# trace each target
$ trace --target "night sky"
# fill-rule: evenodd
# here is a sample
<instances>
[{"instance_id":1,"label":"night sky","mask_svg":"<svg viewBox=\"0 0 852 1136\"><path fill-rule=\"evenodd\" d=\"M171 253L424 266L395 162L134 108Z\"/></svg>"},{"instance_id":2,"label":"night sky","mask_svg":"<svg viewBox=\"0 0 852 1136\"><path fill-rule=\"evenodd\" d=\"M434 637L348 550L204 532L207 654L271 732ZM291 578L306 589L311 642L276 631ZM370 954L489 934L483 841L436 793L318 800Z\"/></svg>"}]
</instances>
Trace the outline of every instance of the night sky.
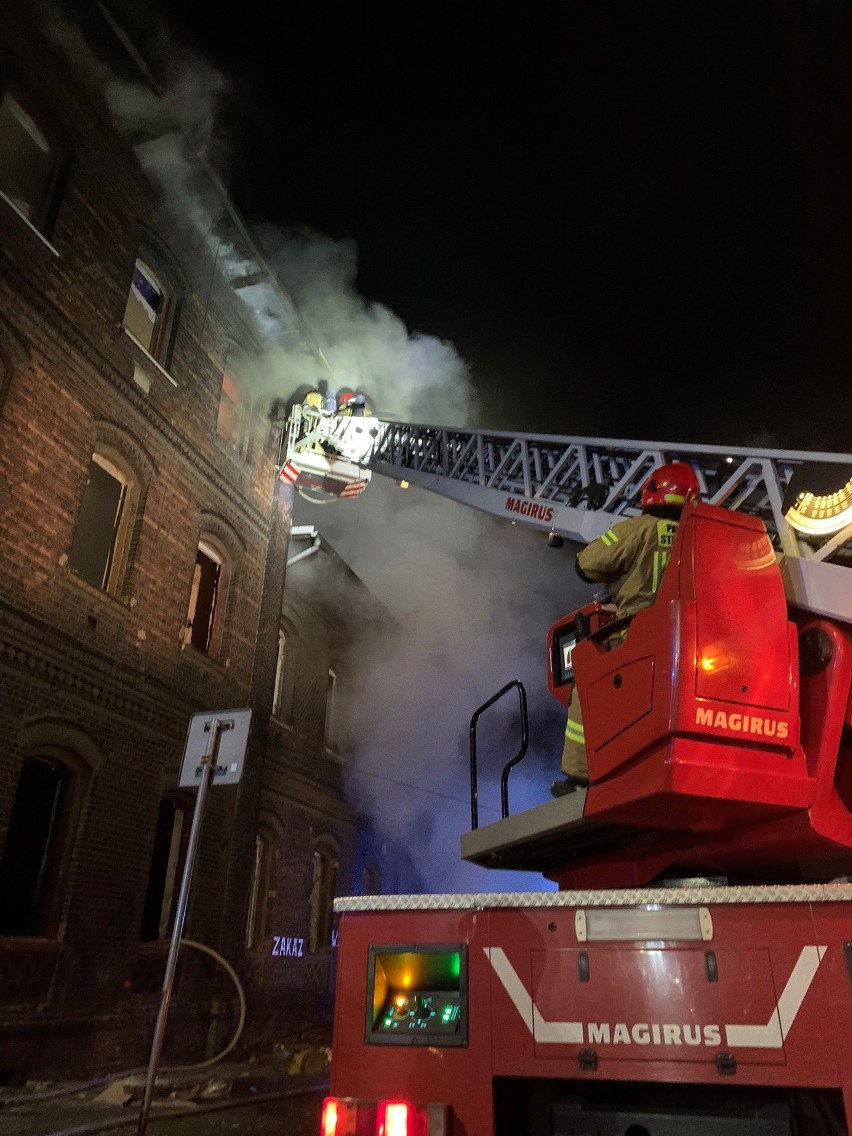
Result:
<instances>
[{"instance_id":1,"label":"night sky","mask_svg":"<svg viewBox=\"0 0 852 1136\"><path fill-rule=\"evenodd\" d=\"M413 329L451 340L471 368L482 426L559 433L852 451L849 426L852 298L852 86L852 10L842 0L758 2L580 3L490 6L269 4L254 0L226 6L172 1L170 15L179 39L205 52L232 79L237 94L230 108L232 194L250 221L302 227L358 242L360 292L390 307Z\"/></svg>"}]
</instances>

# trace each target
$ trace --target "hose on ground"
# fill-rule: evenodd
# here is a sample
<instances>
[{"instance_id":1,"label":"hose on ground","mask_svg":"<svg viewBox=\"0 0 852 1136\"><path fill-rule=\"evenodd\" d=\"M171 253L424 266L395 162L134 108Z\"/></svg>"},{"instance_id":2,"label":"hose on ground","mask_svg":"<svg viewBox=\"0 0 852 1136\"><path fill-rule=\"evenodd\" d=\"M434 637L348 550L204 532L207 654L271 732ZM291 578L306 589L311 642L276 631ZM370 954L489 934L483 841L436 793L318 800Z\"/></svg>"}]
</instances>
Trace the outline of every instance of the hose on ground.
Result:
<instances>
[{"instance_id":1,"label":"hose on ground","mask_svg":"<svg viewBox=\"0 0 852 1136\"><path fill-rule=\"evenodd\" d=\"M239 1019L232 1037L226 1046L212 1057L196 1063L162 1066L160 1071L191 1071L205 1069L221 1061L236 1045L244 1029L246 1014L246 1001L243 987L235 970L219 952L195 940L181 938L181 945L190 947L208 955L224 969L234 984L239 1004ZM86 1080L73 1082L36 1093L23 1094L0 1101L0 1110L15 1107L31 1102L53 1099L93 1090L143 1073L144 1069L137 1068Z\"/></svg>"},{"instance_id":2,"label":"hose on ground","mask_svg":"<svg viewBox=\"0 0 852 1136\"><path fill-rule=\"evenodd\" d=\"M328 1091L328 1080L323 1080L318 1083L293 1089L254 1095L250 1097L216 1101L201 1105L194 1105L190 1108L177 1108L151 1115L148 1123L186 1117L194 1117L209 1113L243 1107L255 1106L312 1094ZM110 1131L138 1123L136 1117L131 1115L118 1118L112 1118L54 1131L45 1136L95 1136L99 1133Z\"/></svg>"},{"instance_id":3,"label":"hose on ground","mask_svg":"<svg viewBox=\"0 0 852 1136\"><path fill-rule=\"evenodd\" d=\"M197 950L209 956L222 967L231 979L236 991L239 1004L239 1019L235 1030L227 1045L212 1057L199 1062L188 1064L176 1064L162 1067L162 1071L192 1071L207 1068L221 1061L236 1045L243 1031L246 1017L246 1001L243 987L235 970L221 954L212 948L192 939L182 938L181 945Z\"/></svg>"}]
</instances>

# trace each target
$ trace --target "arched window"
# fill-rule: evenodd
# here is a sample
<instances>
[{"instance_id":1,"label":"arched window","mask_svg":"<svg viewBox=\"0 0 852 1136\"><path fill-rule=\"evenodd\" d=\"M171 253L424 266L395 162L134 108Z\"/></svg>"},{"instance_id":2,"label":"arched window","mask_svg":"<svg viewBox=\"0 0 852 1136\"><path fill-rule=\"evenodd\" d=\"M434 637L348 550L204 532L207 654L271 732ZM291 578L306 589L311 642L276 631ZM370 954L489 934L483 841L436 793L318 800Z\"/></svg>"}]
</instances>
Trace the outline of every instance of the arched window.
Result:
<instances>
[{"instance_id":1,"label":"arched window","mask_svg":"<svg viewBox=\"0 0 852 1136\"><path fill-rule=\"evenodd\" d=\"M312 867L311 915L310 930L310 950L319 951L331 948L334 925L333 901L335 896L339 863L337 850L329 838L324 836L316 845L313 852Z\"/></svg>"},{"instance_id":2,"label":"arched window","mask_svg":"<svg viewBox=\"0 0 852 1136\"><path fill-rule=\"evenodd\" d=\"M204 535L199 541L192 581L185 636L185 641L203 653L213 658L217 656L221 641L229 577L228 560L222 547Z\"/></svg>"},{"instance_id":3,"label":"arched window","mask_svg":"<svg viewBox=\"0 0 852 1136\"><path fill-rule=\"evenodd\" d=\"M244 458L248 456L251 430L251 410L247 387L244 381L234 373L234 369L230 367L223 372L217 423L217 435L226 446Z\"/></svg>"},{"instance_id":4,"label":"arched window","mask_svg":"<svg viewBox=\"0 0 852 1136\"><path fill-rule=\"evenodd\" d=\"M217 435L227 442L236 443L238 438L244 404L243 393L240 385L231 373L227 370L223 373L222 380L217 425Z\"/></svg>"},{"instance_id":5,"label":"arched window","mask_svg":"<svg viewBox=\"0 0 852 1136\"><path fill-rule=\"evenodd\" d=\"M173 339L174 321L177 308L177 298L173 289L168 282L167 275L149 252L137 256L131 275L122 323L125 334L148 355L164 367L168 366L171 343Z\"/></svg>"},{"instance_id":6,"label":"arched window","mask_svg":"<svg viewBox=\"0 0 852 1136\"><path fill-rule=\"evenodd\" d=\"M335 751L337 747L336 726L337 673L333 668L329 668L327 675L325 716L324 727L324 743L327 749Z\"/></svg>"},{"instance_id":7,"label":"arched window","mask_svg":"<svg viewBox=\"0 0 852 1136\"><path fill-rule=\"evenodd\" d=\"M140 937L141 941L155 941L168 938L172 932L180 886L185 864L193 810L192 799L181 795L169 795L162 798L159 805L154 841L146 891Z\"/></svg>"},{"instance_id":8,"label":"arched window","mask_svg":"<svg viewBox=\"0 0 852 1136\"><path fill-rule=\"evenodd\" d=\"M117 593L125 566L128 538L139 493L138 482L129 468L115 453L96 450L91 457L86 484L69 555L69 569L94 587L111 594Z\"/></svg>"},{"instance_id":9,"label":"arched window","mask_svg":"<svg viewBox=\"0 0 852 1136\"><path fill-rule=\"evenodd\" d=\"M0 193L17 212L37 228L47 231L55 213L58 176L61 164L61 155L35 109L25 97L7 90L0 95Z\"/></svg>"},{"instance_id":10,"label":"arched window","mask_svg":"<svg viewBox=\"0 0 852 1136\"><path fill-rule=\"evenodd\" d=\"M25 758L22 763L0 866L0 934L37 937L55 937L59 933L65 875L73 842L75 822L84 787L73 761L47 752Z\"/></svg>"},{"instance_id":11,"label":"arched window","mask_svg":"<svg viewBox=\"0 0 852 1136\"><path fill-rule=\"evenodd\" d=\"M262 828L255 837L254 854L248 900L245 942L246 948L250 950L263 950L268 937L272 901L275 895L275 864L277 849L271 833Z\"/></svg>"},{"instance_id":12,"label":"arched window","mask_svg":"<svg viewBox=\"0 0 852 1136\"><path fill-rule=\"evenodd\" d=\"M279 631L272 713L275 719L284 723L289 723L292 716L292 689L290 660L288 654L288 634L282 627Z\"/></svg>"}]
</instances>

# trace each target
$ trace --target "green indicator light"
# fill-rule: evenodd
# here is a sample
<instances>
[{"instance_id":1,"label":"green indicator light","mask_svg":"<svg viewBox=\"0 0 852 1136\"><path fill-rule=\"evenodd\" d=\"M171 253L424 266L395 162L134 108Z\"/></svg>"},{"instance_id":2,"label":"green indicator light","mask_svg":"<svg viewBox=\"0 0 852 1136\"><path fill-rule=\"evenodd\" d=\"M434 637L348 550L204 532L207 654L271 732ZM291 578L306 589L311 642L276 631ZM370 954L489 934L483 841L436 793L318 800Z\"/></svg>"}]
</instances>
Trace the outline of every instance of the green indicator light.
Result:
<instances>
[{"instance_id":1,"label":"green indicator light","mask_svg":"<svg viewBox=\"0 0 852 1136\"><path fill-rule=\"evenodd\" d=\"M461 955L457 952L450 955L449 958L450 973L452 977L457 978L460 976L461 964Z\"/></svg>"}]
</instances>

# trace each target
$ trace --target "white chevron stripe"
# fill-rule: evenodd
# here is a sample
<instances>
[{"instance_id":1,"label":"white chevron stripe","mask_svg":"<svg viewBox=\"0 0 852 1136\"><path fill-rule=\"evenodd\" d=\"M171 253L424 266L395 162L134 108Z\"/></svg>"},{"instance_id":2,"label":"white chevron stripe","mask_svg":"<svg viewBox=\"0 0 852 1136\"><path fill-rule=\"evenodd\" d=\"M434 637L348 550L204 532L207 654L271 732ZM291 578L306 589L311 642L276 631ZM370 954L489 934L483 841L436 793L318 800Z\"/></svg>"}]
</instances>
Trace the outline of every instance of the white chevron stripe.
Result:
<instances>
[{"instance_id":1,"label":"white chevron stripe","mask_svg":"<svg viewBox=\"0 0 852 1136\"><path fill-rule=\"evenodd\" d=\"M769 1048L781 1048L797 1015L826 950L827 946L804 946L769 1021L764 1025L725 1025L727 1044L732 1047Z\"/></svg>"},{"instance_id":2,"label":"white chevron stripe","mask_svg":"<svg viewBox=\"0 0 852 1136\"><path fill-rule=\"evenodd\" d=\"M781 1048L793 1024L827 949L823 946L804 946L775 1008L765 1025L725 1025L726 1044L730 1047L747 1048ZM581 1021L546 1021L501 947L484 947L485 954L525 1025L535 1041L545 1044L584 1044L584 1027Z\"/></svg>"}]
</instances>

